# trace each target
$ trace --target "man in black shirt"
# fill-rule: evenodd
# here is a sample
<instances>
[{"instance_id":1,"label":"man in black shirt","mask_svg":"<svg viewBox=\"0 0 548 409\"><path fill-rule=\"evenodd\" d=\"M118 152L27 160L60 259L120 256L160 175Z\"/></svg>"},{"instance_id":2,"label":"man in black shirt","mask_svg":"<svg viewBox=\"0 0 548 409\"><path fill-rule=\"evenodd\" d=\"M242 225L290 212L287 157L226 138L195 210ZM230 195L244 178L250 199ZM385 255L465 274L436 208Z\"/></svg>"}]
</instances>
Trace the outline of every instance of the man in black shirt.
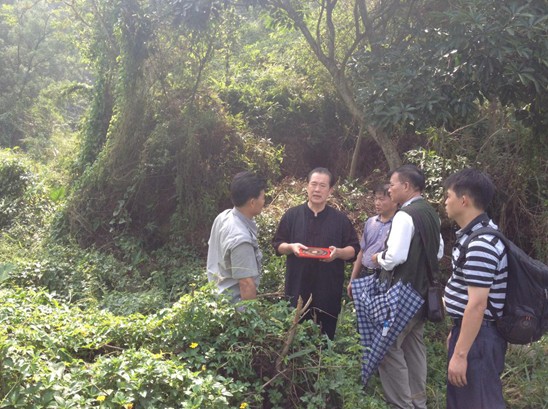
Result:
<instances>
[{"instance_id":1,"label":"man in black shirt","mask_svg":"<svg viewBox=\"0 0 548 409\"><path fill-rule=\"evenodd\" d=\"M286 266L285 292L294 307L300 295L306 303L311 295L312 301L308 316L320 325L322 333L333 339L336 331L337 318L341 308L341 302L344 279L344 263L354 261L360 248L356 232L347 216L341 212L327 205L328 198L333 191L334 181L333 175L325 168L316 168L309 173L307 186L308 202L290 209L282 217L272 242L278 255L287 255ZM329 257L322 259L301 257L300 250L312 247L329 248Z\"/></svg>"}]
</instances>

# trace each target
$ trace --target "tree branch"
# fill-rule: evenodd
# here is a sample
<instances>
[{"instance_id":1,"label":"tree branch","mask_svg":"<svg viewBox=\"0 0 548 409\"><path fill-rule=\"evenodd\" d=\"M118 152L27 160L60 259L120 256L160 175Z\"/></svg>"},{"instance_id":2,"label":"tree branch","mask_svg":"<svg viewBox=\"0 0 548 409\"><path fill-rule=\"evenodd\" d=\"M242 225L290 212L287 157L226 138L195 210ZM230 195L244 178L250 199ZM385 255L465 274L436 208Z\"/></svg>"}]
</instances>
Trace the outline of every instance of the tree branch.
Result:
<instances>
[{"instance_id":1,"label":"tree branch","mask_svg":"<svg viewBox=\"0 0 548 409\"><path fill-rule=\"evenodd\" d=\"M282 351L276 361L275 367L277 373L281 372L281 367L282 361L286 355L287 355L292 342L295 336L298 324L308 309L312 301L312 294L303 308L303 302L302 297L299 296L292 325L288 331L286 339Z\"/></svg>"}]
</instances>

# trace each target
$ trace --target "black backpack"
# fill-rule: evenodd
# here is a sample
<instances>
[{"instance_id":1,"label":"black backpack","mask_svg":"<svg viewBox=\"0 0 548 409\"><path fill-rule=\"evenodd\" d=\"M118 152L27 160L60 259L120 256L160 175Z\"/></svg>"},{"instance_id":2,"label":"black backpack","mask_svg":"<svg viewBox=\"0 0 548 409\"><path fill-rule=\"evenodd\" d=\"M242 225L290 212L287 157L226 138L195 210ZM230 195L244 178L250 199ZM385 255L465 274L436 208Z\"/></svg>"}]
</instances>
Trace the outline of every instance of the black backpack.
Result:
<instances>
[{"instance_id":1,"label":"black backpack","mask_svg":"<svg viewBox=\"0 0 548 409\"><path fill-rule=\"evenodd\" d=\"M469 235L463 244L457 265L462 265L465 252L471 240L482 234L491 234L502 240L506 247L508 264L508 274L506 300L503 310L502 317L496 319L497 328L504 339L513 344L527 344L539 340L544 333L548 332L548 266L537 260L533 259L500 232L490 227L485 226L476 230ZM491 312L493 308L489 303L488 307ZM493 312L493 316L498 317Z\"/></svg>"}]
</instances>

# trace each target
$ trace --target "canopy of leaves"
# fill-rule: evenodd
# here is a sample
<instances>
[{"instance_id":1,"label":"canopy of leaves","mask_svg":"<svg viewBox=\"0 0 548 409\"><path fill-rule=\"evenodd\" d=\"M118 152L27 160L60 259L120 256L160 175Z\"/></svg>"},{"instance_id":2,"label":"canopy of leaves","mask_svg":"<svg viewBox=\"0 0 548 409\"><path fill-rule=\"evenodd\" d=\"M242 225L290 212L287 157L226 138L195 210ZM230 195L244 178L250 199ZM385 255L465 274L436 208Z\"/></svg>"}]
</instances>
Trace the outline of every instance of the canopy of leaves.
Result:
<instances>
[{"instance_id":1,"label":"canopy of leaves","mask_svg":"<svg viewBox=\"0 0 548 409\"><path fill-rule=\"evenodd\" d=\"M22 0L13 2L2 2L0 8L0 145L4 147L20 146L26 138L36 138L49 139L54 129L51 122L63 122L59 118L46 118L48 114L33 108L41 102L37 98L56 81L70 82L83 80L84 72L74 45L67 10L55 2ZM71 109L75 113L82 110L73 100L68 106L58 106L54 109L50 109L47 113L64 110L69 118ZM50 97L51 101L61 97L62 93L58 92Z\"/></svg>"}]
</instances>

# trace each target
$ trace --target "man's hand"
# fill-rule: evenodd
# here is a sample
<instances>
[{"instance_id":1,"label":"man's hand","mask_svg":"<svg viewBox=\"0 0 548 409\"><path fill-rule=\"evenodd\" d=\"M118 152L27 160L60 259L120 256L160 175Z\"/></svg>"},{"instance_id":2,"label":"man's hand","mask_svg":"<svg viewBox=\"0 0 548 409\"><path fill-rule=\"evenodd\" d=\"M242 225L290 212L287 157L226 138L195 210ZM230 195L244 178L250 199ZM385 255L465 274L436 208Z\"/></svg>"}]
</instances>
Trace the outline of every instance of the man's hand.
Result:
<instances>
[{"instance_id":1,"label":"man's hand","mask_svg":"<svg viewBox=\"0 0 548 409\"><path fill-rule=\"evenodd\" d=\"M353 299L352 292L352 290L351 281L350 281L347 287L347 293L350 299Z\"/></svg>"},{"instance_id":2,"label":"man's hand","mask_svg":"<svg viewBox=\"0 0 548 409\"><path fill-rule=\"evenodd\" d=\"M281 254L286 255L292 254L298 257L300 256L299 254L299 250L302 249L308 249L308 247L300 243L285 243L285 242L280 244L278 248L278 252Z\"/></svg>"},{"instance_id":3,"label":"man's hand","mask_svg":"<svg viewBox=\"0 0 548 409\"><path fill-rule=\"evenodd\" d=\"M454 353L449 363L448 370L448 379L451 384L458 387L464 387L467 383L466 375L467 365L467 359L465 358L459 357ZM446 346L448 350L451 337L451 331L447 337Z\"/></svg>"},{"instance_id":4,"label":"man's hand","mask_svg":"<svg viewBox=\"0 0 548 409\"><path fill-rule=\"evenodd\" d=\"M283 253L286 254L292 254L298 257L300 257L300 249L308 250L308 247L300 243L287 243L286 245L288 250Z\"/></svg>"},{"instance_id":5,"label":"man's hand","mask_svg":"<svg viewBox=\"0 0 548 409\"><path fill-rule=\"evenodd\" d=\"M329 248L330 252L330 256L328 258L322 259L319 261L326 262L331 262L335 260L339 256L338 249L334 246L330 246Z\"/></svg>"},{"instance_id":6,"label":"man's hand","mask_svg":"<svg viewBox=\"0 0 548 409\"><path fill-rule=\"evenodd\" d=\"M448 367L448 379L451 384L457 387L463 387L467 385L466 371L467 371L467 356L458 356L457 354L453 354Z\"/></svg>"}]
</instances>

